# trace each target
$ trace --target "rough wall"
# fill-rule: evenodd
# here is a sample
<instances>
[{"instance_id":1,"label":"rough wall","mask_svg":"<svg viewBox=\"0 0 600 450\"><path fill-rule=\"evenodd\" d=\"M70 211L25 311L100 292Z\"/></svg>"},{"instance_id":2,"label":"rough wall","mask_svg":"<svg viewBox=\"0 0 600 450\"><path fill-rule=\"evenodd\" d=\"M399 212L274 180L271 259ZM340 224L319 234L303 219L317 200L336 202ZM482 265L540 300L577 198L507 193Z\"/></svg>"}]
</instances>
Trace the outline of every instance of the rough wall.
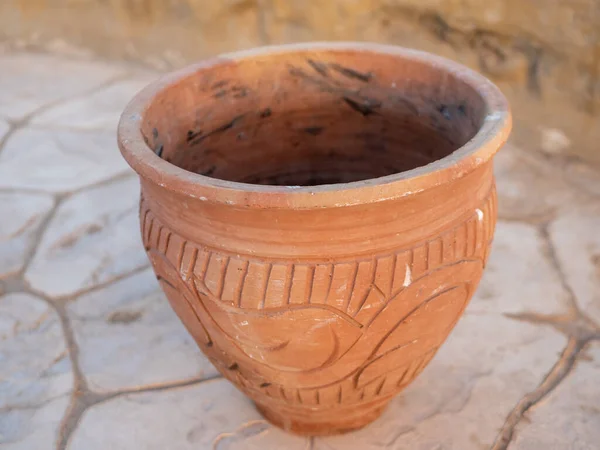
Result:
<instances>
[{"instance_id":1,"label":"rough wall","mask_svg":"<svg viewBox=\"0 0 600 450\"><path fill-rule=\"evenodd\" d=\"M314 40L361 40L390 43L418 48L444 55L464 63L482 72L499 84L511 100L516 118L516 140L526 141L528 147L549 152L566 152L600 163L600 0L236 0L3 0L0 5L0 38L7 46L38 47L54 50L77 49L113 58L135 59L163 70L221 52L267 44Z\"/></svg>"}]
</instances>

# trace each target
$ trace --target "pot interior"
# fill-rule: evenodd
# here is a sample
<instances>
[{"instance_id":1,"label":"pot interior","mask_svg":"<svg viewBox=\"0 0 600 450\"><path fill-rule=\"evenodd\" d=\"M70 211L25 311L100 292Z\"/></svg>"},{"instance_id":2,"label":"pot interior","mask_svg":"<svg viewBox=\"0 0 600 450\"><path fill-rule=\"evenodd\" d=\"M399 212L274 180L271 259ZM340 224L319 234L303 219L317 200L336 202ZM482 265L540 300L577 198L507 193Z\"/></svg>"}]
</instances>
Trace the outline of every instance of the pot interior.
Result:
<instances>
[{"instance_id":1,"label":"pot interior","mask_svg":"<svg viewBox=\"0 0 600 450\"><path fill-rule=\"evenodd\" d=\"M165 160L185 170L224 180L256 184L305 186L352 182L394 174L425 165L449 155L470 140L482 125L486 112L485 101L473 87L453 73L422 60L407 59L396 55L362 51L330 50L266 54L236 61L220 59L159 92L145 112L142 132L148 145Z\"/></svg>"}]
</instances>

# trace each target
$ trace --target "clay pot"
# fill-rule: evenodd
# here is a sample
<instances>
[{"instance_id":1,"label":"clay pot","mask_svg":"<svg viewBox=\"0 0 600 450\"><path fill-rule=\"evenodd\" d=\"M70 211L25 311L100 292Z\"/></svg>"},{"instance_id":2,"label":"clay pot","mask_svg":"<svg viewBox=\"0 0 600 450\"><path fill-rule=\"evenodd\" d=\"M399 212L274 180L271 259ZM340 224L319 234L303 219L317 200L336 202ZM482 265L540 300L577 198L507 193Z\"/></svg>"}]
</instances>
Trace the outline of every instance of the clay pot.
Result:
<instances>
[{"instance_id":1,"label":"clay pot","mask_svg":"<svg viewBox=\"0 0 600 450\"><path fill-rule=\"evenodd\" d=\"M222 374L253 400L267 419L289 431L313 435L337 433L359 428L377 418L391 398L409 384L431 360L457 322L480 280L490 249L496 218L496 198L491 158L507 139L512 122L506 101L497 88L481 76L453 62L424 53L389 46L354 44L316 44L268 48L226 55L174 73L144 89L126 108L119 127L119 142L124 157L140 176L142 193L140 211L143 242L166 297L200 347Z\"/></svg>"}]
</instances>

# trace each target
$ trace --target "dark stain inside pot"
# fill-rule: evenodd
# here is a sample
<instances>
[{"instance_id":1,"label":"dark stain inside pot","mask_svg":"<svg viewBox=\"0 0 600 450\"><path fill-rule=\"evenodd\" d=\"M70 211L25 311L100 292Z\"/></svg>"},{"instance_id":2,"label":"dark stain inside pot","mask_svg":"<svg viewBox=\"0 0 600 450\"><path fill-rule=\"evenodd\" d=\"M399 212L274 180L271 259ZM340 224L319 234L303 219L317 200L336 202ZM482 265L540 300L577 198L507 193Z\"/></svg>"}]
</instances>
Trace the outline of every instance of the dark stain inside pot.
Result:
<instances>
[{"instance_id":1,"label":"dark stain inside pot","mask_svg":"<svg viewBox=\"0 0 600 450\"><path fill-rule=\"evenodd\" d=\"M273 55L217 65L164 90L146 112L143 133L148 143L161 158L186 170L223 180L265 185L308 186L351 182L390 175L426 165L450 154L463 145L476 134L485 116L484 103L477 93L460 80L422 62L397 60L388 55L366 55L338 51L318 54Z\"/></svg>"}]
</instances>

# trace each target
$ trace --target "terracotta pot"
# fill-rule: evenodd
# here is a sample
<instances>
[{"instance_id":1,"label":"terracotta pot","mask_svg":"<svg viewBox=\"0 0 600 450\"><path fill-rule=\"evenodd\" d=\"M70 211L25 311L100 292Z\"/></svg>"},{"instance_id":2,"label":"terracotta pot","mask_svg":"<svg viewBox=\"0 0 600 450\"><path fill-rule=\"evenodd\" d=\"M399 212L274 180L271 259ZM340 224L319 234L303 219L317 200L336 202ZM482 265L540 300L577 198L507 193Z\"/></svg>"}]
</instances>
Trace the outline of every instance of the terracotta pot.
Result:
<instances>
[{"instance_id":1,"label":"terracotta pot","mask_svg":"<svg viewBox=\"0 0 600 450\"><path fill-rule=\"evenodd\" d=\"M289 431L313 435L337 433L359 428L377 418L392 397L413 381L434 356L462 314L479 281L487 259L495 225L496 199L491 159L509 135L511 119L507 104L500 91L483 77L455 63L427 54L391 46L355 44L310 44L261 49L218 57L170 75L144 89L126 108L118 131L122 154L141 177L141 230L146 250L171 305L203 351L223 375L254 401L266 418Z\"/></svg>"}]
</instances>

